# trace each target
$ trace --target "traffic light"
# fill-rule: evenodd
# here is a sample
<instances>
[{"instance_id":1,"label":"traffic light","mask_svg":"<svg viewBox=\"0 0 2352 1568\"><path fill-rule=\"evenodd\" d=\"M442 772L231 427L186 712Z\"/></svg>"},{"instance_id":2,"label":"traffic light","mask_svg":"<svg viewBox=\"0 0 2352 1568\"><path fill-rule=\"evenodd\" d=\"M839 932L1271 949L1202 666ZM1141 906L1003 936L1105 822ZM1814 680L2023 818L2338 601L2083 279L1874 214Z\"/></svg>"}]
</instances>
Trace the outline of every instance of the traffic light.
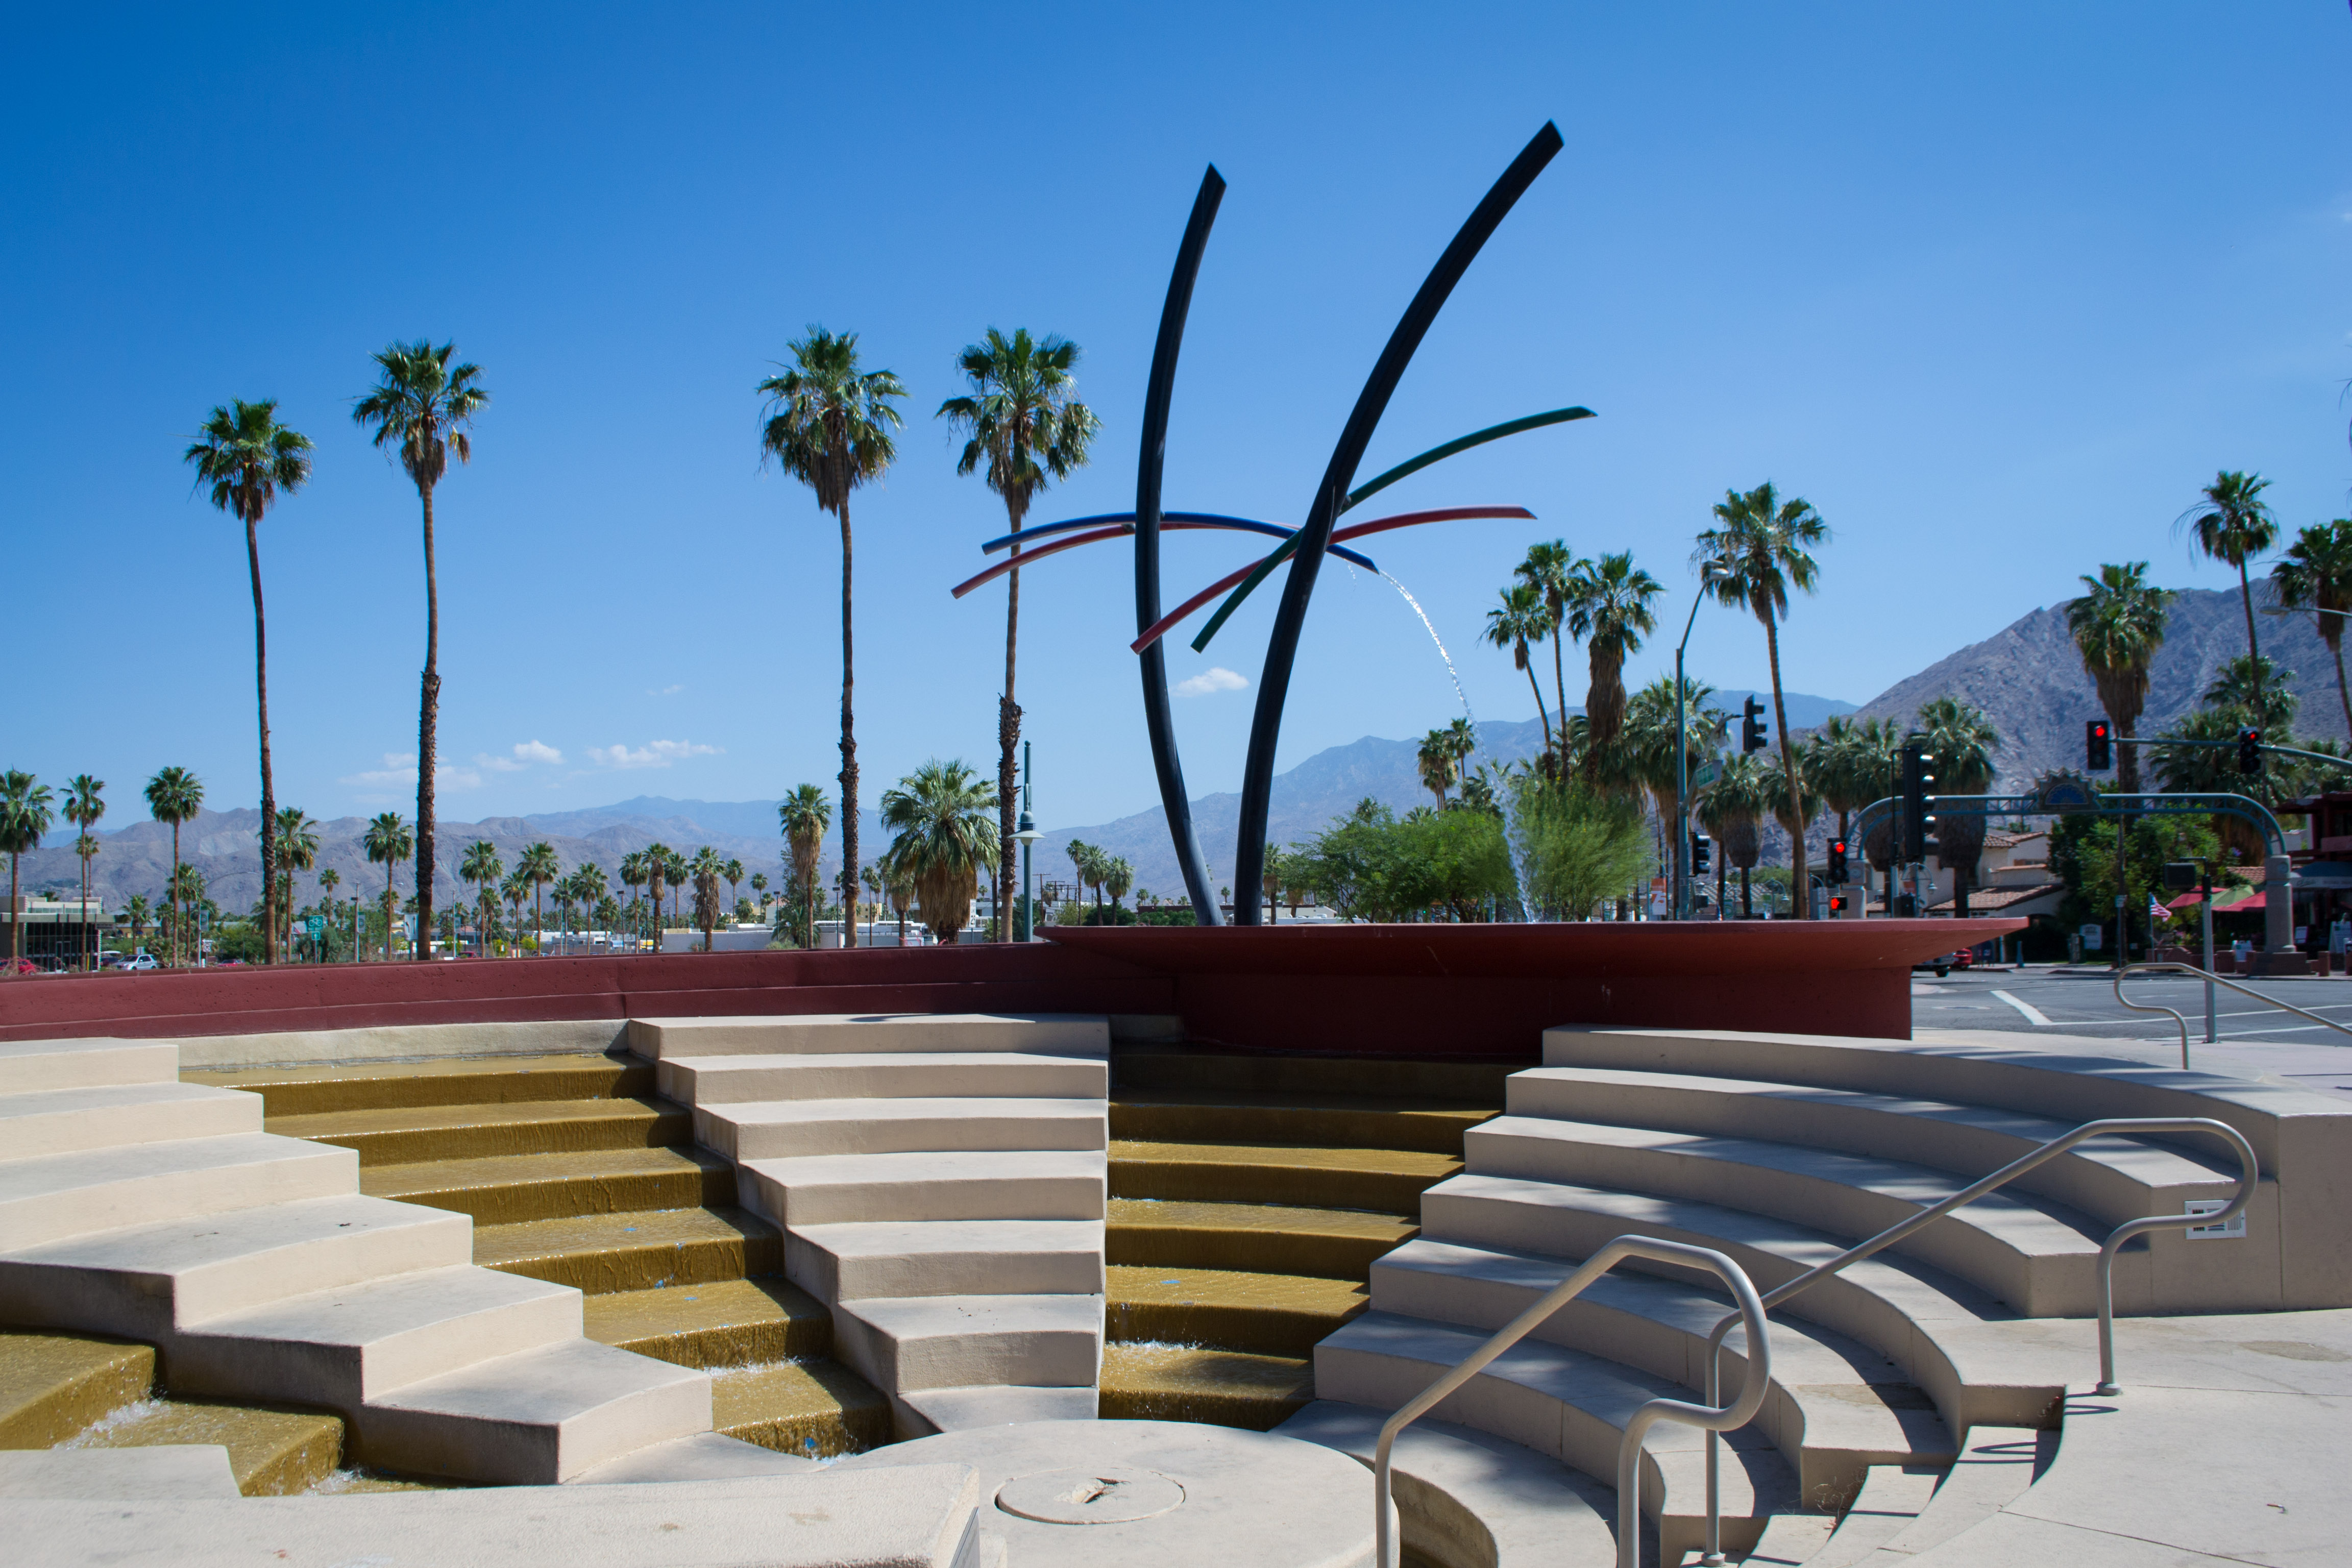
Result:
<instances>
[{"instance_id":1,"label":"traffic light","mask_svg":"<svg viewBox=\"0 0 2352 1568\"><path fill-rule=\"evenodd\" d=\"M1841 893L1832 893L1828 899L1828 910L1832 919L1846 918L1853 900L1853 895Z\"/></svg>"},{"instance_id":2,"label":"traffic light","mask_svg":"<svg viewBox=\"0 0 2352 1568\"><path fill-rule=\"evenodd\" d=\"M1828 847L1826 874L1827 881L1833 886L1842 886L1849 881L1848 846L1843 839L1831 841Z\"/></svg>"},{"instance_id":3,"label":"traffic light","mask_svg":"<svg viewBox=\"0 0 2352 1568\"><path fill-rule=\"evenodd\" d=\"M1690 833L1690 862L1692 874L1696 876L1704 875L1711 870L1712 840L1706 835L1695 830Z\"/></svg>"},{"instance_id":4,"label":"traffic light","mask_svg":"<svg viewBox=\"0 0 2352 1568\"><path fill-rule=\"evenodd\" d=\"M2263 770L2260 751L2262 731L2258 729L2247 727L2240 729L2238 735L2238 770L2242 774L2257 774Z\"/></svg>"},{"instance_id":5,"label":"traffic light","mask_svg":"<svg viewBox=\"0 0 2352 1568\"><path fill-rule=\"evenodd\" d=\"M1741 748L1743 754L1751 753L1763 749L1768 743L1762 721L1763 706L1758 699L1751 695L1744 700L1742 714Z\"/></svg>"},{"instance_id":6,"label":"traffic light","mask_svg":"<svg viewBox=\"0 0 2352 1568\"><path fill-rule=\"evenodd\" d=\"M2093 772L2107 772L2113 765L2113 736L2110 724L2105 721L2086 721L2086 770Z\"/></svg>"},{"instance_id":7,"label":"traffic light","mask_svg":"<svg viewBox=\"0 0 2352 1568\"><path fill-rule=\"evenodd\" d=\"M1922 745L1913 742L1900 748L1901 790L1900 844L1896 859L1907 862L1925 859L1927 837L1936 820L1928 809L1934 780L1930 759Z\"/></svg>"}]
</instances>

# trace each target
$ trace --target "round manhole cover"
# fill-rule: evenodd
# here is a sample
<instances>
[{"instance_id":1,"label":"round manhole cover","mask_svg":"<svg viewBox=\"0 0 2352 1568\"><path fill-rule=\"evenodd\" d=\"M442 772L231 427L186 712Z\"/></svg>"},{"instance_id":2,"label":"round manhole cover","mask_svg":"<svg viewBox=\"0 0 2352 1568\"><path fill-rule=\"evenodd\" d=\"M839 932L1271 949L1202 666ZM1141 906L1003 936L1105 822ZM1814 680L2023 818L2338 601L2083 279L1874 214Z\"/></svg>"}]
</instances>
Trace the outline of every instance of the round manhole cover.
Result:
<instances>
[{"instance_id":1,"label":"round manhole cover","mask_svg":"<svg viewBox=\"0 0 2352 1568\"><path fill-rule=\"evenodd\" d=\"M1155 1471L1113 1467L1048 1471L1010 1479L1000 1488L995 1500L998 1509L1020 1517L1048 1523L1079 1525L1126 1522L1151 1518L1171 1511L1185 1500L1185 1490L1179 1483Z\"/></svg>"}]
</instances>

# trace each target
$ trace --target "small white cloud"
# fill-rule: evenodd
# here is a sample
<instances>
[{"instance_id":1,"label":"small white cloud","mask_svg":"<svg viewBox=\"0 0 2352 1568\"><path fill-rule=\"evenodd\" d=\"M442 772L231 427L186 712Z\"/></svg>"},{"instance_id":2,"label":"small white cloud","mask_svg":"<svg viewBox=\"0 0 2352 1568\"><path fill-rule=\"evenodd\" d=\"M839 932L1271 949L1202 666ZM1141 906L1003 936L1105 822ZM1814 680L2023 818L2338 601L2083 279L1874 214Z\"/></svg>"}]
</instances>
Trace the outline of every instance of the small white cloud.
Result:
<instances>
[{"instance_id":1,"label":"small white cloud","mask_svg":"<svg viewBox=\"0 0 2352 1568\"><path fill-rule=\"evenodd\" d=\"M1231 669L1221 667L1213 668L1177 683L1173 689L1176 695L1187 697L1197 697L1223 691L1245 689L1249 683L1245 678Z\"/></svg>"},{"instance_id":2,"label":"small white cloud","mask_svg":"<svg viewBox=\"0 0 2352 1568\"><path fill-rule=\"evenodd\" d=\"M503 773L520 772L534 763L561 764L564 760L561 752L534 739L513 746L509 756L500 757L478 752L475 760L477 768Z\"/></svg>"},{"instance_id":3,"label":"small white cloud","mask_svg":"<svg viewBox=\"0 0 2352 1568\"><path fill-rule=\"evenodd\" d=\"M683 684L673 684L663 688L656 689L647 689L647 695L660 697L678 693L684 689Z\"/></svg>"},{"instance_id":4,"label":"small white cloud","mask_svg":"<svg viewBox=\"0 0 2352 1568\"><path fill-rule=\"evenodd\" d=\"M384 753L383 768L364 771L339 778L338 783L367 789L377 789L404 784L413 787L418 782L415 753ZM436 773L436 786L461 789L480 787L482 782L481 773L474 768L460 768L451 764L438 764Z\"/></svg>"},{"instance_id":5,"label":"small white cloud","mask_svg":"<svg viewBox=\"0 0 2352 1568\"><path fill-rule=\"evenodd\" d=\"M665 768L677 761L699 756L719 754L722 748L681 741L654 740L645 747L633 750L625 744L587 748L587 755L600 767L618 769Z\"/></svg>"}]
</instances>

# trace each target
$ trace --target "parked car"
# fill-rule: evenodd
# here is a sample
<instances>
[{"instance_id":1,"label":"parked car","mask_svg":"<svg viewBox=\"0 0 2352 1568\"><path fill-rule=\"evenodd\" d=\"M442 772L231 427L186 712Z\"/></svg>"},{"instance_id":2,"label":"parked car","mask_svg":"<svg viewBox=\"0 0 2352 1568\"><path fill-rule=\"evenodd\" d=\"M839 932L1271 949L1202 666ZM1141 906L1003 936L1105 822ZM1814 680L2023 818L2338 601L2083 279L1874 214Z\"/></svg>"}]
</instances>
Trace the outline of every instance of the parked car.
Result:
<instances>
[{"instance_id":1,"label":"parked car","mask_svg":"<svg viewBox=\"0 0 2352 1568\"><path fill-rule=\"evenodd\" d=\"M1966 969L1973 966L1974 961L1973 949L1963 948L1948 953L1920 961L1913 966L1915 971L1931 970L1939 977L1944 977L1954 968Z\"/></svg>"},{"instance_id":2,"label":"parked car","mask_svg":"<svg viewBox=\"0 0 2352 1568\"><path fill-rule=\"evenodd\" d=\"M151 953L142 952L124 958L118 967L131 971L152 970L160 967L157 961Z\"/></svg>"},{"instance_id":3,"label":"parked car","mask_svg":"<svg viewBox=\"0 0 2352 1568\"><path fill-rule=\"evenodd\" d=\"M30 975L39 972L39 966L30 959L23 958L0 959L0 975Z\"/></svg>"}]
</instances>

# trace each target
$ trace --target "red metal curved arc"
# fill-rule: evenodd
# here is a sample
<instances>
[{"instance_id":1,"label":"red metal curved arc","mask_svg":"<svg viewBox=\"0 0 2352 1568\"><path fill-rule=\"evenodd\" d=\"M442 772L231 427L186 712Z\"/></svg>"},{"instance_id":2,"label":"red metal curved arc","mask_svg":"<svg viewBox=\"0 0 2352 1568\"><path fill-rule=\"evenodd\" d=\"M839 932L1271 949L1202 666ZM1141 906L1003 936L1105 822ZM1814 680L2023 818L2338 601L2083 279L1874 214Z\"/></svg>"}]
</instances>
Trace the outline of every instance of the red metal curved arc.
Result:
<instances>
[{"instance_id":1,"label":"red metal curved arc","mask_svg":"<svg viewBox=\"0 0 2352 1568\"><path fill-rule=\"evenodd\" d=\"M1396 515L1370 521L1336 531L1331 537L1334 543L1365 535L1435 521L1477 519L1501 519L1535 520L1532 511L1516 506L1454 508ZM1253 563L1213 584L1166 615L1132 643L1131 650L1139 653L1218 595L1226 592L1255 571L1261 563Z\"/></svg>"},{"instance_id":2,"label":"red metal curved arc","mask_svg":"<svg viewBox=\"0 0 2352 1568\"><path fill-rule=\"evenodd\" d=\"M960 597L1018 566L1034 563L1039 558L1091 542L1132 535L1132 524L1121 524L1079 534L1030 550L994 565L954 588L951 596ZM1234 526L1228 521L1191 521L1165 518L1160 525L1164 531L1215 530L1229 531ZM1370 562L1356 553L1340 550L1340 556L1374 570ZM1374 531L1376 524L1358 525L1357 532ZM1419 521L1436 521L1438 514L1429 514ZM1388 526L1404 526L1393 520L1388 520Z\"/></svg>"}]
</instances>

